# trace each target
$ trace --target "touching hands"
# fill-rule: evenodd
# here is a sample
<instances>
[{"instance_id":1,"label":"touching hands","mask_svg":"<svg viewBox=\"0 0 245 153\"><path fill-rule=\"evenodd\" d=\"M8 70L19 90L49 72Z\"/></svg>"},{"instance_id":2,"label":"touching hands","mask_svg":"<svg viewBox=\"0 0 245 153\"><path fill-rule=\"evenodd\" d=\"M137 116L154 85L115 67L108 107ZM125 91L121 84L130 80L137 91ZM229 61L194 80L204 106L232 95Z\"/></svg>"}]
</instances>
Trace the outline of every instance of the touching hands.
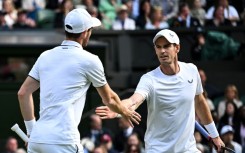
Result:
<instances>
[{"instance_id":1,"label":"touching hands","mask_svg":"<svg viewBox=\"0 0 245 153\"><path fill-rule=\"evenodd\" d=\"M123 119L124 118L129 122L132 127L134 127L133 123L132 122L136 123L136 125L137 123L138 125L141 120L141 115L134 111L129 108L127 110L126 108L122 115ZM117 117L118 113L116 113L110 110L109 107L105 106L99 106L101 107L97 107L95 111L97 115L99 115L101 119L112 119Z\"/></svg>"},{"instance_id":2,"label":"touching hands","mask_svg":"<svg viewBox=\"0 0 245 153\"><path fill-rule=\"evenodd\" d=\"M95 113L100 116L101 119L111 119L116 118L118 113L114 112L109 109L109 107L105 106L100 106L96 108Z\"/></svg>"}]
</instances>

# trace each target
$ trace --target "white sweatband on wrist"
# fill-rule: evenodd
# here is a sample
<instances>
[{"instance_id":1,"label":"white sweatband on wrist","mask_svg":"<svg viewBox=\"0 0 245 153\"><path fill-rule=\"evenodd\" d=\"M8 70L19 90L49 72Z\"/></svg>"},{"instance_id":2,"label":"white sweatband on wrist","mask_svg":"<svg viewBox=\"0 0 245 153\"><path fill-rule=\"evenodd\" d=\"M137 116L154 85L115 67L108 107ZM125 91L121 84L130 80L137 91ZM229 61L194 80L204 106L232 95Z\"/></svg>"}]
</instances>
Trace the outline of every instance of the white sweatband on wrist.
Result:
<instances>
[{"instance_id":1,"label":"white sweatband on wrist","mask_svg":"<svg viewBox=\"0 0 245 153\"><path fill-rule=\"evenodd\" d=\"M219 136L219 134L215 125L214 122L209 123L211 124L205 125L204 125L210 135L211 138L215 138Z\"/></svg>"},{"instance_id":2,"label":"white sweatband on wrist","mask_svg":"<svg viewBox=\"0 0 245 153\"><path fill-rule=\"evenodd\" d=\"M36 120L34 119L29 121L24 121L27 133L27 135L30 135L31 132L33 127L36 122Z\"/></svg>"},{"instance_id":3,"label":"white sweatband on wrist","mask_svg":"<svg viewBox=\"0 0 245 153\"><path fill-rule=\"evenodd\" d=\"M121 118L123 116L121 114L117 113L116 118Z\"/></svg>"}]
</instances>

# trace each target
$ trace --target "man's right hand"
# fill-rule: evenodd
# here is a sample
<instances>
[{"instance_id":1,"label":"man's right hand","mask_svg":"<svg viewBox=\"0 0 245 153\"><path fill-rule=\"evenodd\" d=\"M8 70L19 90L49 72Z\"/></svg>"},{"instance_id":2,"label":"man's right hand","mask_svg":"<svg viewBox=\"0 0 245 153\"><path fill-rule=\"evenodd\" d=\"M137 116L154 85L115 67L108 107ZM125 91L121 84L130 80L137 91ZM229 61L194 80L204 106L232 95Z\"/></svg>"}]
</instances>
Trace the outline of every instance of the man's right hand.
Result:
<instances>
[{"instance_id":1,"label":"man's right hand","mask_svg":"<svg viewBox=\"0 0 245 153\"><path fill-rule=\"evenodd\" d=\"M101 107L97 107L95 111L97 115L99 115L101 119L113 119L113 118L117 117L118 114L110 110L109 107L105 106L99 106ZM132 127L134 127L134 126L132 122L136 123L136 125L137 123L138 125L141 120L141 115L136 112L132 110L131 110L128 108L126 112L122 112L125 114L121 114L123 118L124 118L129 122Z\"/></svg>"},{"instance_id":2,"label":"man's right hand","mask_svg":"<svg viewBox=\"0 0 245 153\"><path fill-rule=\"evenodd\" d=\"M100 106L96 108L95 113L100 116L101 119L112 119L117 117L118 113L111 111L109 107L107 106Z\"/></svg>"}]
</instances>

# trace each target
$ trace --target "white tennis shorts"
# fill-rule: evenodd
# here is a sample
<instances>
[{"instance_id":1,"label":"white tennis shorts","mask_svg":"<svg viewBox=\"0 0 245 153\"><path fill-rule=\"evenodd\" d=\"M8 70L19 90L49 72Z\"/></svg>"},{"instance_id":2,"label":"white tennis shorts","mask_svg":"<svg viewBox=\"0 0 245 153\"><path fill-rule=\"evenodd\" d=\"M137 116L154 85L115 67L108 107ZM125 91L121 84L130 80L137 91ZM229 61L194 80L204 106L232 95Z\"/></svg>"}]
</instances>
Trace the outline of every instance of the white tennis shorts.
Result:
<instances>
[{"instance_id":1,"label":"white tennis shorts","mask_svg":"<svg viewBox=\"0 0 245 153\"><path fill-rule=\"evenodd\" d=\"M54 144L50 144L34 143L28 143L28 147L27 152L30 153L84 153L83 150L83 148L81 144L66 145Z\"/></svg>"}]
</instances>

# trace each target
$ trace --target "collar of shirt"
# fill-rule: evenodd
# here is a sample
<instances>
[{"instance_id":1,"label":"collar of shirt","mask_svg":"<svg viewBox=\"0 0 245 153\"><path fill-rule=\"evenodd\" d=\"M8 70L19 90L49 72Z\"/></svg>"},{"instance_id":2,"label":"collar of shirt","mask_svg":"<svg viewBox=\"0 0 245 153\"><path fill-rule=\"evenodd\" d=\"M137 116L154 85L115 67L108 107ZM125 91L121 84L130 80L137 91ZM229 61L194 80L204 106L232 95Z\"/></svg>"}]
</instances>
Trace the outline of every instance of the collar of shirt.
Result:
<instances>
[{"instance_id":1,"label":"collar of shirt","mask_svg":"<svg viewBox=\"0 0 245 153\"><path fill-rule=\"evenodd\" d=\"M77 42L69 40L64 40L61 44L61 46L72 46L83 49L83 47L81 46L82 45Z\"/></svg>"}]
</instances>

